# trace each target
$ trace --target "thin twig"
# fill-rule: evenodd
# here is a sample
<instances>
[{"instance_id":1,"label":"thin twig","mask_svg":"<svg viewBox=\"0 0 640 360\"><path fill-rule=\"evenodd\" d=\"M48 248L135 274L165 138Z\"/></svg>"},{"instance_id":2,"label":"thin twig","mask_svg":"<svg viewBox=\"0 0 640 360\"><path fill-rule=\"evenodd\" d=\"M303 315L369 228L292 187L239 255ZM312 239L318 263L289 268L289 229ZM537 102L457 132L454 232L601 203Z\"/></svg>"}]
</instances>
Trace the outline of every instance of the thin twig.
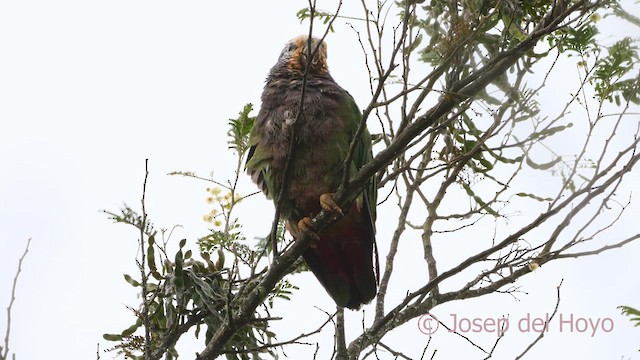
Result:
<instances>
[{"instance_id":1,"label":"thin twig","mask_svg":"<svg viewBox=\"0 0 640 360\"><path fill-rule=\"evenodd\" d=\"M7 322L4 343L4 353L0 355L0 360L6 360L9 352L9 344L11 324L11 314L15 298L17 283L20 274L22 270L22 263L28 252L30 244L32 239L28 238L27 244L23 253L21 257L19 258L18 267L15 275L13 281L10 301L6 311L7 313ZM15 352L12 357L15 359Z\"/></svg>"},{"instance_id":2,"label":"thin twig","mask_svg":"<svg viewBox=\"0 0 640 360\"><path fill-rule=\"evenodd\" d=\"M146 296L148 292L147 287L146 260L145 235L145 230L147 226L147 216L145 204L146 189L149 172L148 171L148 159L145 159L145 174L144 178L141 202L142 212L142 224L140 224L140 240L141 264L139 264L141 276L142 288L142 295L143 307L141 317L142 315L145 331L145 344L144 349L146 358L151 360L151 329L149 315L149 301Z\"/></svg>"},{"instance_id":3,"label":"thin twig","mask_svg":"<svg viewBox=\"0 0 640 360\"><path fill-rule=\"evenodd\" d=\"M559 307L560 301L560 294L561 286L563 282L563 278L558 285L556 289L557 289L557 298L554 310L550 316L548 320L544 325L544 329L547 329L551 321L557 313ZM539 335L536 338L532 343L528 345L526 349L519 355L515 358L516 360L520 359L544 337L545 331L540 331Z\"/></svg>"},{"instance_id":4,"label":"thin twig","mask_svg":"<svg viewBox=\"0 0 640 360\"><path fill-rule=\"evenodd\" d=\"M324 313L329 317L324 322L315 329L309 332L303 333L289 340L284 341L276 343L267 344L257 347L253 348L241 349L234 349L222 351L222 353L227 354L236 354L249 353L261 351L268 349L279 347L284 347L282 346L291 344L306 345L314 345L311 343L300 342L301 339L309 337L316 334L320 333L325 326L330 322L332 322L335 314Z\"/></svg>"},{"instance_id":5,"label":"thin twig","mask_svg":"<svg viewBox=\"0 0 640 360\"><path fill-rule=\"evenodd\" d=\"M574 253L560 254L554 257L555 259L572 258L576 258L585 256L589 256L596 255L609 250L616 248L620 248L625 245L635 240L640 239L640 234L636 234L624 240L613 244L600 247L600 248L589 251L586 251Z\"/></svg>"}]
</instances>

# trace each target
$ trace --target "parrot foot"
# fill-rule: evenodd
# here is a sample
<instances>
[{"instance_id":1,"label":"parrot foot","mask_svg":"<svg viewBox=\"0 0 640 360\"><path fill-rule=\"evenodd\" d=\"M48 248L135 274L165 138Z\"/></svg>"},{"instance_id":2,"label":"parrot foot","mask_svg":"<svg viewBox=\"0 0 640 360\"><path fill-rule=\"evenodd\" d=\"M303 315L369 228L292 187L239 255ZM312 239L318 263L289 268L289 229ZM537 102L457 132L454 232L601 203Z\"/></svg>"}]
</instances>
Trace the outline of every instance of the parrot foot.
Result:
<instances>
[{"instance_id":1,"label":"parrot foot","mask_svg":"<svg viewBox=\"0 0 640 360\"><path fill-rule=\"evenodd\" d=\"M311 238L310 247L315 249L316 242L320 240L319 236L316 232L315 226L313 223L312 219L308 217L304 217L297 223L299 233L307 233Z\"/></svg>"},{"instance_id":2,"label":"parrot foot","mask_svg":"<svg viewBox=\"0 0 640 360\"><path fill-rule=\"evenodd\" d=\"M344 217L344 214L340 207L337 205L333 198L334 193L326 193L321 195L320 196L319 200L322 208L324 210L331 213L335 214L339 214Z\"/></svg>"}]
</instances>

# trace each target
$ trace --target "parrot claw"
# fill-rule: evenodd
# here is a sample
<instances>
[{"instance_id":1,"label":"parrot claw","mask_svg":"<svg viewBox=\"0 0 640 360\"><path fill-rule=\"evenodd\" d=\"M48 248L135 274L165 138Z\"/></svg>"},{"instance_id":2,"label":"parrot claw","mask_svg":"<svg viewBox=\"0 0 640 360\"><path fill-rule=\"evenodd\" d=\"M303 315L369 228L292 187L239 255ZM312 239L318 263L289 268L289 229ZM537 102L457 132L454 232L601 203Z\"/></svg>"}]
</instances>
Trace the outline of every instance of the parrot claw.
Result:
<instances>
[{"instance_id":1,"label":"parrot claw","mask_svg":"<svg viewBox=\"0 0 640 360\"><path fill-rule=\"evenodd\" d=\"M320 199L320 204L323 210L335 214L339 214L344 217L344 214L340 207L337 205L333 198L334 193L325 193L320 196L319 201Z\"/></svg>"},{"instance_id":2,"label":"parrot claw","mask_svg":"<svg viewBox=\"0 0 640 360\"><path fill-rule=\"evenodd\" d=\"M320 240L319 236L316 232L315 227L311 218L307 217L303 217L298 223L298 229L299 233L307 233L312 239L309 246L314 249L316 245L316 242Z\"/></svg>"}]
</instances>

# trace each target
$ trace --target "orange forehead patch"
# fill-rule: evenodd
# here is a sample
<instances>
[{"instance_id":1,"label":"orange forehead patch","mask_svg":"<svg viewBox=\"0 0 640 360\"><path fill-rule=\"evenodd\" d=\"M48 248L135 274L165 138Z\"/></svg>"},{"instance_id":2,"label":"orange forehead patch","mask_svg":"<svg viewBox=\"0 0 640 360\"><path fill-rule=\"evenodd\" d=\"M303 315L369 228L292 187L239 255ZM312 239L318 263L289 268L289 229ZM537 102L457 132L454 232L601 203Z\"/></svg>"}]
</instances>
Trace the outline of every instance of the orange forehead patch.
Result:
<instances>
[{"instance_id":1,"label":"orange forehead patch","mask_svg":"<svg viewBox=\"0 0 640 360\"><path fill-rule=\"evenodd\" d=\"M288 67L293 70L303 70L303 67L306 66L307 46L308 45L307 36L302 35L290 40L295 45L295 49L292 51L292 55L288 63ZM322 42L315 55L311 64L311 72L325 72L329 70L326 63L327 53L327 49L326 44ZM316 46L318 43L318 39L313 38L311 44L312 48L311 51L314 51Z\"/></svg>"}]
</instances>

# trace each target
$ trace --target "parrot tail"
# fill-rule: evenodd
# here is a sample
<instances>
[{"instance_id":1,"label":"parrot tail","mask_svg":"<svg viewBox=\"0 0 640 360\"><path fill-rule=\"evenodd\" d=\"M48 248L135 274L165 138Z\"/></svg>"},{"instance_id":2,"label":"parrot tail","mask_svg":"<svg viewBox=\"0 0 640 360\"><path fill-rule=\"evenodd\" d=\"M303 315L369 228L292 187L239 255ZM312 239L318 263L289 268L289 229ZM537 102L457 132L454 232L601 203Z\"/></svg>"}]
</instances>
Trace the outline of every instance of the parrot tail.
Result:
<instances>
[{"instance_id":1,"label":"parrot tail","mask_svg":"<svg viewBox=\"0 0 640 360\"><path fill-rule=\"evenodd\" d=\"M377 292L377 260L374 267L375 230L372 217L365 202L354 201L349 212L343 217L319 234L320 239L307 249L302 256L314 274L338 306L356 309L369 302L374 298Z\"/></svg>"}]
</instances>

